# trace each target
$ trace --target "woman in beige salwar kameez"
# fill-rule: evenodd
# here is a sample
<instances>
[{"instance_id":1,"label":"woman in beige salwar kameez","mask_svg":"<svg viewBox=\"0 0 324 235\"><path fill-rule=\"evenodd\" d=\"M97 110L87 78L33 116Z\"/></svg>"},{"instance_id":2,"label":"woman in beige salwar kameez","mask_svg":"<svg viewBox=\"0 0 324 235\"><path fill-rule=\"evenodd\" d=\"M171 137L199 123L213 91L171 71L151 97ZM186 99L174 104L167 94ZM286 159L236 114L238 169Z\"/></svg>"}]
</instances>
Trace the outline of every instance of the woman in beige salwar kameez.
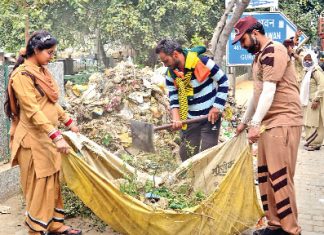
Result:
<instances>
[{"instance_id":1,"label":"woman in beige salwar kameez","mask_svg":"<svg viewBox=\"0 0 324 235\"><path fill-rule=\"evenodd\" d=\"M306 51L302 61L305 72L305 74L301 84L300 90L300 94L301 102L304 108L304 124L306 136L306 142L304 148L309 151L319 150L323 142L324 136L324 102L323 98L324 92L324 74L322 70L318 65L316 56L313 51L309 50L310 51Z\"/></svg>"},{"instance_id":2,"label":"woman in beige salwar kameez","mask_svg":"<svg viewBox=\"0 0 324 235\"><path fill-rule=\"evenodd\" d=\"M78 132L78 128L57 102L59 97L58 86L47 69L44 65L47 65L53 57L56 49L57 40L46 31L40 31L33 34L28 41L26 49L20 51L20 56L11 74L8 87L8 97L5 107L6 111L12 122L10 133L11 137L10 145L11 149L12 165L20 165L20 170L22 191L26 201L26 223L29 235L44 234L82 234L81 230L74 229L63 224L64 220L64 211L60 188L60 183L59 176L61 161L61 153L66 154L69 150L69 146L63 138L58 128L59 121L62 122L74 132Z\"/></svg>"}]
</instances>

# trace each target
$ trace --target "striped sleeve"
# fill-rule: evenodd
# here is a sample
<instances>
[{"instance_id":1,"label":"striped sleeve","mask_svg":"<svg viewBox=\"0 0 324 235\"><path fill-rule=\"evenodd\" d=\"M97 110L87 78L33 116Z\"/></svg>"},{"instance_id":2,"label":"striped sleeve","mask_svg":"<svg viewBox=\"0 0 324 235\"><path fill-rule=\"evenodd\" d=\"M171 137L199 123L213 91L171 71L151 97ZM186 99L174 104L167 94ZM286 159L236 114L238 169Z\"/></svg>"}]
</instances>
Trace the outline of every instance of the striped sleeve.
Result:
<instances>
[{"instance_id":1,"label":"striped sleeve","mask_svg":"<svg viewBox=\"0 0 324 235\"><path fill-rule=\"evenodd\" d=\"M287 67L287 66L289 59L287 51L284 47L283 45L277 45L273 43L272 43L264 49L261 55L259 60L262 67L263 74L262 75L263 81L275 82L279 82L282 78Z\"/></svg>"},{"instance_id":2,"label":"striped sleeve","mask_svg":"<svg viewBox=\"0 0 324 235\"><path fill-rule=\"evenodd\" d=\"M171 77L167 75L166 76L166 85L168 89L169 93L170 105L171 110L173 108L179 108L178 91L174 84L174 79Z\"/></svg>"},{"instance_id":3,"label":"striped sleeve","mask_svg":"<svg viewBox=\"0 0 324 235\"><path fill-rule=\"evenodd\" d=\"M213 107L215 107L221 111L223 111L227 99L228 93L228 89L229 85L227 76L226 75L218 66L215 62L207 57L202 57L201 60L210 70L211 72L210 76L218 85L218 87L214 103L213 102Z\"/></svg>"}]
</instances>

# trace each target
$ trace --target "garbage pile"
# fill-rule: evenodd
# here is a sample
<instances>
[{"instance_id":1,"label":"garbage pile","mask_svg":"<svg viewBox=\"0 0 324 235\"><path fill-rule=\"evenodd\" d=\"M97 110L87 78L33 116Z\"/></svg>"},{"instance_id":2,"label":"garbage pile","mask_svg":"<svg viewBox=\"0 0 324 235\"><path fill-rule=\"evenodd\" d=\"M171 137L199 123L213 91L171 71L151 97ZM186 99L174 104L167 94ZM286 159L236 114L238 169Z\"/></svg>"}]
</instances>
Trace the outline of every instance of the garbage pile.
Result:
<instances>
[{"instance_id":1,"label":"garbage pile","mask_svg":"<svg viewBox=\"0 0 324 235\"><path fill-rule=\"evenodd\" d=\"M153 71L150 67L139 68L131 62L127 62L121 61L116 67L107 69L104 73L95 73L90 76L88 84L73 84L70 80L65 84L67 105L67 111L76 118L83 134L97 143L106 147L112 152L132 163L140 159L140 167L145 164L141 162L154 157L150 154L144 153L139 151L132 146L130 128L130 120L139 120L157 125L161 125L170 122L169 101L168 102L167 91L164 82L163 68ZM158 155L156 157L170 160L169 157L161 156L161 153L172 156L174 165L171 170L179 163L178 151L179 147L179 137L177 132L167 131L160 131L155 134L155 145ZM229 97L223 117L219 141L224 142L234 136L234 130L243 111L243 107L237 107L233 97ZM156 162L162 167L160 163L158 158ZM165 168L170 170L170 165Z\"/></svg>"},{"instance_id":2,"label":"garbage pile","mask_svg":"<svg viewBox=\"0 0 324 235\"><path fill-rule=\"evenodd\" d=\"M154 136L154 142L156 153L147 153L137 150L132 144L130 126L130 120L138 120L158 125L166 124L171 121L167 92L164 82L163 68L155 71L148 67L140 68L130 62L121 61L116 67L107 69L104 73L95 73L90 76L88 84L73 84L70 80L65 84L67 107L67 111L77 120L81 133L85 135L90 139L103 146L126 162L140 171L155 175L168 174L173 172L179 165L181 160L178 154L180 141L179 133L165 130L156 132ZM193 205L202 200L205 196L199 192L194 192L189 182L183 182L179 185L175 185L171 188L161 187L159 196L166 194L169 202L165 205L159 205L159 207L177 209ZM225 109L219 141L224 142L234 136L235 128L242 111L242 107L236 107L235 100L230 97ZM148 182L144 185L139 185L135 178L127 178L118 183L122 191L136 197L141 198L149 190L143 190L148 188L158 190ZM152 203L156 195L151 195L142 200ZM190 192L187 196L184 191ZM159 203L164 201L159 199Z\"/></svg>"},{"instance_id":3,"label":"garbage pile","mask_svg":"<svg viewBox=\"0 0 324 235\"><path fill-rule=\"evenodd\" d=\"M178 133L170 131L161 131L155 134L155 146L157 154L151 154L140 152L131 145L130 120L139 120L151 123L155 125L159 125L170 122L169 102L164 84L164 79L160 71L153 71L150 67L140 68L130 62L120 62L116 67L108 69L103 73L95 73L90 76L88 84L73 84L69 81L65 84L66 92L66 99L68 104L67 111L74 116L77 120L82 133L92 140L105 147L129 163L138 167L142 170L148 170L149 166L153 162L161 167L158 171L173 170L177 165L178 141ZM171 160L168 164L163 164Z\"/></svg>"}]
</instances>

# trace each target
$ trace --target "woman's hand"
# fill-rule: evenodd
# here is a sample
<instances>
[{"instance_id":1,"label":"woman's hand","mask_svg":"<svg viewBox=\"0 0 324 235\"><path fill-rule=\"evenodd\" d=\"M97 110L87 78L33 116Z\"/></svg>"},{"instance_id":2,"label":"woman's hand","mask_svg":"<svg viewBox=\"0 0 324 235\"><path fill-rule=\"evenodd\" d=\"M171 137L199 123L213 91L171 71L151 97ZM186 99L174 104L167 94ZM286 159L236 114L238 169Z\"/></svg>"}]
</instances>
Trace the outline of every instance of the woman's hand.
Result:
<instances>
[{"instance_id":1,"label":"woman's hand","mask_svg":"<svg viewBox=\"0 0 324 235\"><path fill-rule=\"evenodd\" d=\"M75 133L79 133L79 129L78 126L74 125L76 126L72 126L70 129L71 131Z\"/></svg>"},{"instance_id":2,"label":"woman's hand","mask_svg":"<svg viewBox=\"0 0 324 235\"><path fill-rule=\"evenodd\" d=\"M61 139L56 142L55 143L56 147L58 152L66 154L70 153L69 152L70 147L64 139L63 138Z\"/></svg>"}]
</instances>

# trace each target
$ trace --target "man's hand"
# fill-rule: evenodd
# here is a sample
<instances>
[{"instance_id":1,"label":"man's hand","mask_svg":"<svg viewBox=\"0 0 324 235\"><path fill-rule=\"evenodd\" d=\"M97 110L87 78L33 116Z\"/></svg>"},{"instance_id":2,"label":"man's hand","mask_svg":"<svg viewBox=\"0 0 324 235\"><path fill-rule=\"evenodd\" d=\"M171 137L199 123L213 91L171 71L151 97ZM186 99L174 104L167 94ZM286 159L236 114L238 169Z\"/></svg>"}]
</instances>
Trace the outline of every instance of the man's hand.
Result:
<instances>
[{"instance_id":1,"label":"man's hand","mask_svg":"<svg viewBox=\"0 0 324 235\"><path fill-rule=\"evenodd\" d=\"M312 100L311 109L316 110L319 106L320 102L318 101L313 101Z\"/></svg>"},{"instance_id":2,"label":"man's hand","mask_svg":"<svg viewBox=\"0 0 324 235\"><path fill-rule=\"evenodd\" d=\"M182 122L180 118L179 110L178 108L174 108L171 110L172 116L172 129L175 130L180 130L182 127Z\"/></svg>"},{"instance_id":3,"label":"man's hand","mask_svg":"<svg viewBox=\"0 0 324 235\"><path fill-rule=\"evenodd\" d=\"M295 33L296 37L300 37L302 34L302 32L299 28Z\"/></svg>"},{"instance_id":4,"label":"man's hand","mask_svg":"<svg viewBox=\"0 0 324 235\"><path fill-rule=\"evenodd\" d=\"M296 31L295 34L294 38L293 39L294 45L297 46L299 42L299 38L302 34L302 32L300 29Z\"/></svg>"},{"instance_id":5,"label":"man's hand","mask_svg":"<svg viewBox=\"0 0 324 235\"><path fill-rule=\"evenodd\" d=\"M260 126L254 126L250 128L249 127L248 133L248 137L249 143L253 143L257 142L260 136Z\"/></svg>"},{"instance_id":6,"label":"man's hand","mask_svg":"<svg viewBox=\"0 0 324 235\"><path fill-rule=\"evenodd\" d=\"M212 124L216 124L214 123L218 120L220 112L219 111L216 107L212 107L209 112L208 115L208 121L212 123Z\"/></svg>"},{"instance_id":7,"label":"man's hand","mask_svg":"<svg viewBox=\"0 0 324 235\"><path fill-rule=\"evenodd\" d=\"M292 56L294 53L294 51L292 47L291 46L287 46L289 47L287 48L289 56Z\"/></svg>"},{"instance_id":8,"label":"man's hand","mask_svg":"<svg viewBox=\"0 0 324 235\"><path fill-rule=\"evenodd\" d=\"M238 136L241 132L245 130L247 126L247 124L241 123L237 126L236 131L235 137L236 136Z\"/></svg>"},{"instance_id":9,"label":"man's hand","mask_svg":"<svg viewBox=\"0 0 324 235\"><path fill-rule=\"evenodd\" d=\"M182 121L180 120L172 120L172 129L175 130L180 130L182 127Z\"/></svg>"}]
</instances>

